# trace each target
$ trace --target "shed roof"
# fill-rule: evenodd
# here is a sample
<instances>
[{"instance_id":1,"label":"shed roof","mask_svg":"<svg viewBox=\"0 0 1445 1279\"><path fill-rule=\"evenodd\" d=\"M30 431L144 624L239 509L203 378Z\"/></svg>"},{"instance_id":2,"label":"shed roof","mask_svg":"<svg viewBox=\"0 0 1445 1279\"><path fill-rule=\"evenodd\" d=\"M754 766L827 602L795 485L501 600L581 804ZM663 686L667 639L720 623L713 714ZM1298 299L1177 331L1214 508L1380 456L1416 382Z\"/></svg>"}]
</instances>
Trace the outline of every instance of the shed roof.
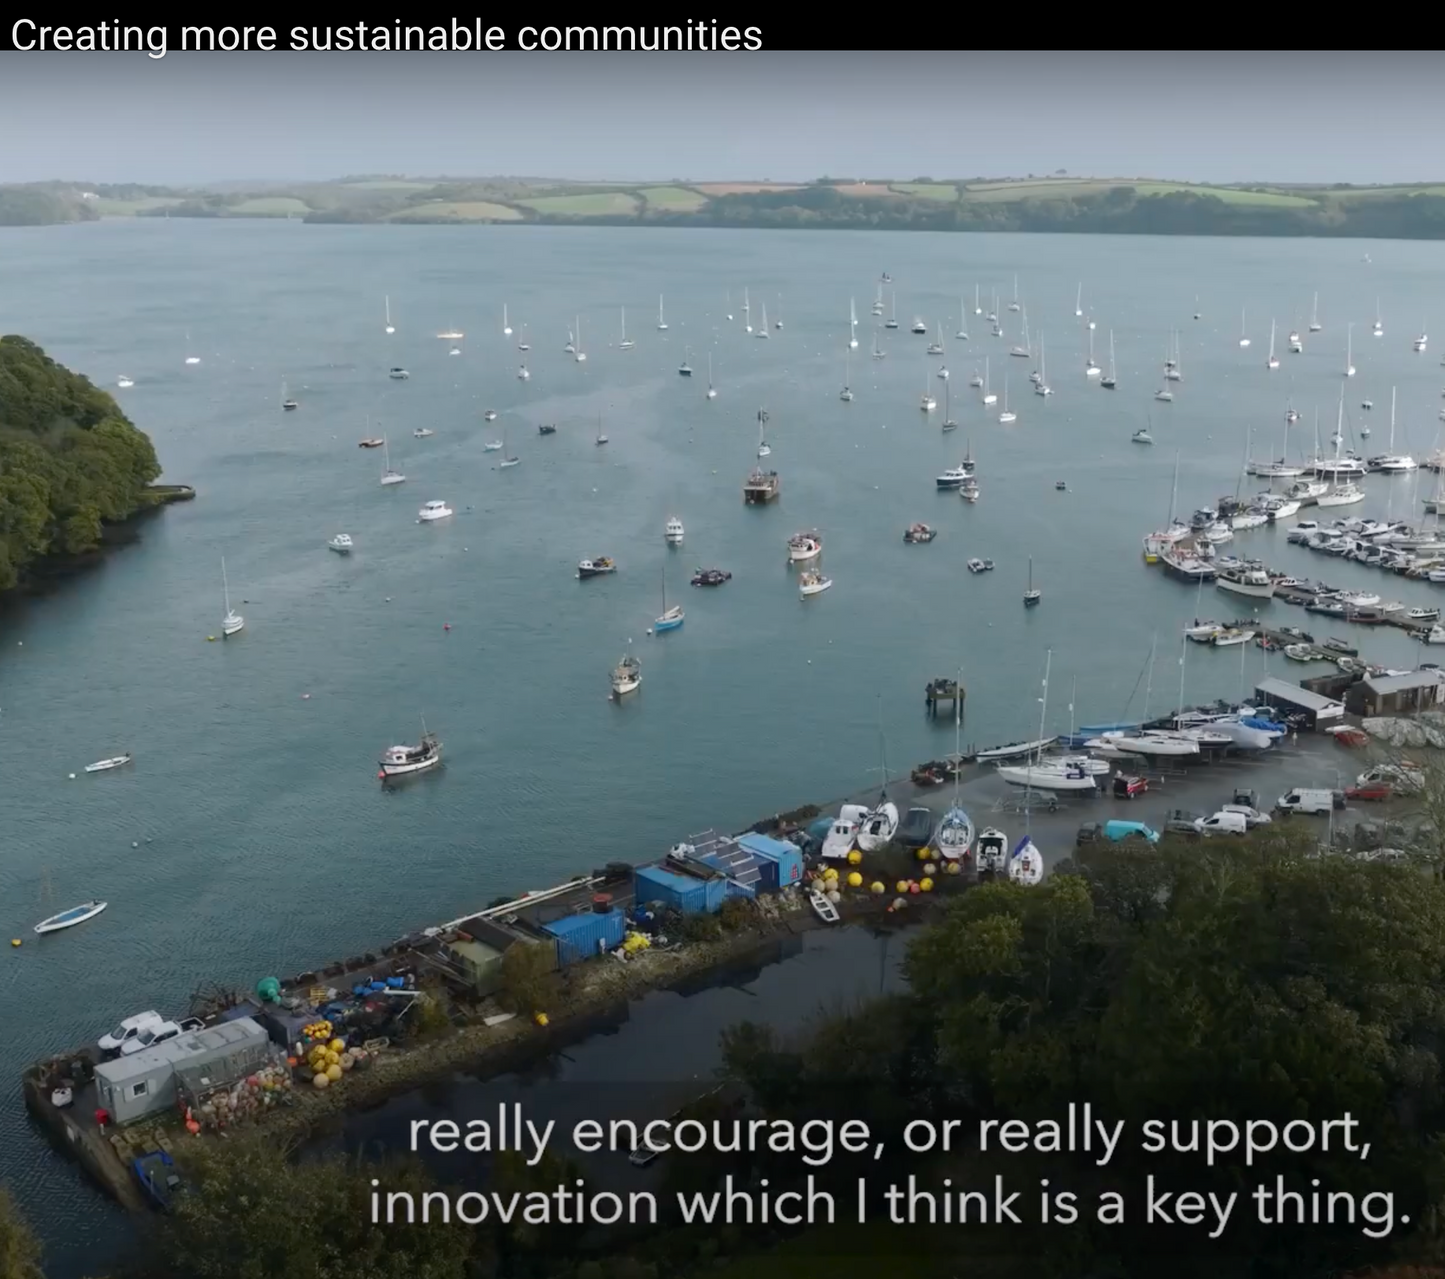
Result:
<instances>
[{"instance_id":1,"label":"shed roof","mask_svg":"<svg viewBox=\"0 0 1445 1279\"><path fill-rule=\"evenodd\" d=\"M801 850L791 842L774 839L768 836L750 832L738 837L738 842L754 854L777 860L785 857L801 855Z\"/></svg>"},{"instance_id":2,"label":"shed roof","mask_svg":"<svg viewBox=\"0 0 1445 1279\"><path fill-rule=\"evenodd\" d=\"M688 839L695 857L725 874L737 884L748 887L758 884L761 880L761 873L754 854L735 837L720 835L714 831L708 831Z\"/></svg>"},{"instance_id":3,"label":"shed roof","mask_svg":"<svg viewBox=\"0 0 1445 1279\"><path fill-rule=\"evenodd\" d=\"M485 967L503 955L501 950L484 942L476 940L459 940L449 944L449 949L458 956L479 967Z\"/></svg>"},{"instance_id":4,"label":"shed roof","mask_svg":"<svg viewBox=\"0 0 1445 1279\"><path fill-rule=\"evenodd\" d=\"M645 875L654 882L681 892L686 892L698 886L702 881L667 869L658 864L637 867L635 873L639 875Z\"/></svg>"},{"instance_id":5,"label":"shed roof","mask_svg":"<svg viewBox=\"0 0 1445 1279\"><path fill-rule=\"evenodd\" d=\"M594 927L598 919L618 916L620 912L616 910L609 910L605 912L595 912L578 913L549 921L542 926L548 933L561 938L567 938L578 932L584 932Z\"/></svg>"},{"instance_id":6,"label":"shed roof","mask_svg":"<svg viewBox=\"0 0 1445 1279\"><path fill-rule=\"evenodd\" d=\"M161 1067L174 1067L191 1059L249 1042L268 1039L267 1033L254 1019L247 1017L176 1037L133 1054L103 1063L96 1068L96 1074L112 1084L119 1084L148 1075Z\"/></svg>"},{"instance_id":7,"label":"shed roof","mask_svg":"<svg viewBox=\"0 0 1445 1279\"><path fill-rule=\"evenodd\" d=\"M1445 672L1437 669L1421 669L1402 675L1370 677L1364 681L1367 688L1377 695L1388 695L1407 690L1435 685L1445 681Z\"/></svg>"},{"instance_id":8,"label":"shed roof","mask_svg":"<svg viewBox=\"0 0 1445 1279\"><path fill-rule=\"evenodd\" d=\"M1267 699L1273 699L1316 712L1340 707L1341 703L1337 700L1326 697L1279 678L1270 677L1260 681L1256 686L1256 693Z\"/></svg>"}]
</instances>

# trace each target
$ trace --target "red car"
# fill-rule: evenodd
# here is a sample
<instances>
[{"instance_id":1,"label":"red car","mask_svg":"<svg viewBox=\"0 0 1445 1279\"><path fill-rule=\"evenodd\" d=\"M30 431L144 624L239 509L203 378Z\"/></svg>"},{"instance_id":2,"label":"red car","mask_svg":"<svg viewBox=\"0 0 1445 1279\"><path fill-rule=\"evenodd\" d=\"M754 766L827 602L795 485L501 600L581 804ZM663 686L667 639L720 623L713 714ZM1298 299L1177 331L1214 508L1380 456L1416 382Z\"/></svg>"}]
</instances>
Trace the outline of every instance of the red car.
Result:
<instances>
[{"instance_id":1,"label":"red car","mask_svg":"<svg viewBox=\"0 0 1445 1279\"><path fill-rule=\"evenodd\" d=\"M1112 786L1112 793L1115 798L1131 799L1148 791L1148 783L1146 777L1127 775L1120 773L1114 775Z\"/></svg>"},{"instance_id":2,"label":"red car","mask_svg":"<svg viewBox=\"0 0 1445 1279\"><path fill-rule=\"evenodd\" d=\"M1392 789L1386 782L1375 782L1345 790L1345 799L1351 801L1381 801L1389 799L1392 794Z\"/></svg>"}]
</instances>

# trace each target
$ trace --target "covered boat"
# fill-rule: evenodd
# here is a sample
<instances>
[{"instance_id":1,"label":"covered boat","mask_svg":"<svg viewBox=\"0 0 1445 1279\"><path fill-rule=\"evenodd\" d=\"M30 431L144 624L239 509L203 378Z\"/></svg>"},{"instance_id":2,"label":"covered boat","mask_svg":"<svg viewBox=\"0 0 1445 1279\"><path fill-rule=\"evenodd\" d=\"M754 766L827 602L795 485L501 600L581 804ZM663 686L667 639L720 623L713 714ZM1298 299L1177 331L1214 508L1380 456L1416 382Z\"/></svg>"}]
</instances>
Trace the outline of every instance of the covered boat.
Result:
<instances>
[{"instance_id":1,"label":"covered boat","mask_svg":"<svg viewBox=\"0 0 1445 1279\"><path fill-rule=\"evenodd\" d=\"M1009 860L1008 867L1009 878L1014 882L1026 886L1038 885L1043 877L1043 865L1041 855L1029 836L1025 835L1016 846Z\"/></svg>"}]
</instances>

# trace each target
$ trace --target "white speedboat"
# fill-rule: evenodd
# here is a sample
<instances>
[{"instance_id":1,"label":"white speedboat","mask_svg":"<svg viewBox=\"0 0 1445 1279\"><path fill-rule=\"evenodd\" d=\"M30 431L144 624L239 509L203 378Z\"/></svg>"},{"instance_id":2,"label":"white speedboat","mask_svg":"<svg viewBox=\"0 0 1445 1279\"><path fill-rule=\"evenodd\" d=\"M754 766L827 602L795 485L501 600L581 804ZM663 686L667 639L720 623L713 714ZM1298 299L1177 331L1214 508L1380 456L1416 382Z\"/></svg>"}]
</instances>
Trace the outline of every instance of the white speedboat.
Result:
<instances>
[{"instance_id":1,"label":"white speedboat","mask_svg":"<svg viewBox=\"0 0 1445 1279\"><path fill-rule=\"evenodd\" d=\"M986 828L978 834L975 850L975 859L979 873L1001 873L1006 869L1008 858L1008 846L1006 834L997 828Z\"/></svg>"},{"instance_id":2,"label":"white speedboat","mask_svg":"<svg viewBox=\"0 0 1445 1279\"><path fill-rule=\"evenodd\" d=\"M495 440L484 443L483 452L500 452L504 447L504 441L499 440Z\"/></svg>"},{"instance_id":3,"label":"white speedboat","mask_svg":"<svg viewBox=\"0 0 1445 1279\"><path fill-rule=\"evenodd\" d=\"M788 540L788 560L793 563L806 562L814 559L821 553L822 543L820 535L815 531L795 534Z\"/></svg>"},{"instance_id":4,"label":"white speedboat","mask_svg":"<svg viewBox=\"0 0 1445 1279\"><path fill-rule=\"evenodd\" d=\"M831 578L825 577L822 573L814 571L805 571L800 575L799 582L800 597L805 599L826 591L831 588L833 583Z\"/></svg>"},{"instance_id":5,"label":"white speedboat","mask_svg":"<svg viewBox=\"0 0 1445 1279\"><path fill-rule=\"evenodd\" d=\"M440 500L434 500L424 503L418 514L418 522L432 522L447 518L454 514L453 510Z\"/></svg>"},{"instance_id":6,"label":"white speedboat","mask_svg":"<svg viewBox=\"0 0 1445 1279\"><path fill-rule=\"evenodd\" d=\"M37 936L68 929L91 919L106 909L108 903L104 901L90 901L52 916L33 927Z\"/></svg>"},{"instance_id":7,"label":"white speedboat","mask_svg":"<svg viewBox=\"0 0 1445 1279\"><path fill-rule=\"evenodd\" d=\"M120 389L128 389L134 386L134 380L127 375L122 374L118 377L117 384Z\"/></svg>"},{"instance_id":8,"label":"white speedboat","mask_svg":"<svg viewBox=\"0 0 1445 1279\"><path fill-rule=\"evenodd\" d=\"M401 367L392 367L389 371L389 377L394 380L407 380L410 376L409 371Z\"/></svg>"},{"instance_id":9,"label":"white speedboat","mask_svg":"<svg viewBox=\"0 0 1445 1279\"><path fill-rule=\"evenodd\" d=\"M429 438L435 435L435 431L430 428L416 428L413 432L413 437L419 439Z\"/></svg>"},{"instance_id":10,"label":"white speedboat","mask_svg":"<svg viewBox=\"0 0 1445 1279\"><path fill-rule=\"evenodd\" d=\"M856 820L840 815L824 840L820 854L824 860L846 860L850 852L855 848L859 826Z\"/></svg>"},{"instance_id":11,"label":"white speedboat","mask_svg":"<svg viewBox=\"0 0 1445 1279\"><path fill-rule=\"evenodd\" d=\"M530 379L531 375L529 370L524 363L519 368L516 376L519 380L526 381Z\"/></svg>"},{"instance_id":12,"label":"white speedboat","mask_svg":"<svg viewBox=\"0 0 1445 1279\"><path fill-rule=\"evenodd\" d=\"M677 517L673 516L667 520L665 527L665 542L671 546L681 546L684 540L685 532L682 522Z\"/></svg>"},{"instance_id":13,"label":"white speedboat","mask_svg":"<svg viewBox=\"0 0 1445 1279\"><path fill-rule=\"evenodd\" d=\"M497 420L498 416L499 416L497 411L493 409L489 409L483 412L483 420L489 422Z\"/></svg>"},{"instance_id":14,"label":"white speedboat","mask_svg":"<svg viewBox=\"0 0 1445 1279\"><path fill-rule=\"evenodd\" d=\"M420 740L416 745L395 745L387 749L379 763L379 776L381 780L423 772L435 767L441 762L442 745L435 735L424 729Z\"/></svg>"},{"instance_id":15,"label":"white speedboat","mask_svg":"<svg viewBox=\"0 0 1445 1279\"><path fill-rule=\"evenodd\" d=\"M1131 437L1131 441L1137 444L1151 445L1155 442L1148 429L1140 428Z\"/></svg>"},{"instance_id":16,"label":"white speedboat","mask_svg":"<svg viewBox=\"0 0 1445 1279\"><path fill-rule=\"evenodd\" d=\"M1264 569L1244 568L1221 568L1216 578L1216 586L1220 589L1236 594L1258 599L1268 599L1274 597L1275 583Z\"/></svg>"},{"instance_id":17,"label":"white speedboat","mask_svg":"<svg viewBox=\"0 0 1445 1279\"><path fill-rule=\"evenodd\" d=\"M112 770L131 763L133 757L129 754L123 754L119 756L98 761L84 767L85 773L95 773Z\"/></svg>"},{"instance_id":18,"label":"white speedboat","mask_svg":"<svg viewBox=\"0 0 1445 1279\"><path fill-rule=\"evenodd\" d=\"M612 670L610 679L612 693L615 698L620 698L639 689L642 678L639 660L628 651Z\"/></svg>"},{"instance_id":19,"label":"white speedboat","mask_svg":"<svg viewBox=\"0 0 1445 1279\"><path fill-rule=\"evenodd\" d=\"M337 533L327 544L328 548L340 554L348 554L353 548L353 541L349 534L343 533Z\"/></svg>"},{"instance_id":20,"label":"white speedboat","mask_svg":"<svg viewBox=\"0 0 1445 1279\"><path fill-rule=\"evenodd\" d=\"M1018 843L1009 859L1008 866L1009 877L1013 882L1026 886L1035 886L1042 881L1044 872L1041 855L1029 836L1025 835Z\"/></svg>"},{"instance_id":21,"label":"white speedboat","mask_svg":"<svg viewBox=\"0 0 1445 1279\"><path fill-rule=\"evenodd\" d=\"M881 850L892 840L897 830L899 815L897 807L884 796L880 796L880 803L866 815L859 827L856 837L857 847L865 853Z\"/></svg>"}]
</instances>

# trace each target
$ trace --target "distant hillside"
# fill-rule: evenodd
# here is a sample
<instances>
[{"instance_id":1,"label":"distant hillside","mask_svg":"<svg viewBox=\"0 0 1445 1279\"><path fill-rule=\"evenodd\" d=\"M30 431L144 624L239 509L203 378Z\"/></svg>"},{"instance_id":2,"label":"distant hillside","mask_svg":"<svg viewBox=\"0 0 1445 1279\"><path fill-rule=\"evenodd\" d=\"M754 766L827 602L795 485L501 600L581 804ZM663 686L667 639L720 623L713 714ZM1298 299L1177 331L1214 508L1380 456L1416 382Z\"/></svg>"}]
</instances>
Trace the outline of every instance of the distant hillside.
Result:
<instances>
[{"instance_id":1,"label":"distant hillside","mask_svg":"<svg viewBox=\"0 0 1445 1279\"><path fill-rule=\"evenodd\" d=\"M232 184L201 190L54 183L24 187L0 187L0 224L39 224L118 216L294 218L314 223L633 225L1214 235L1308 236L1445 239L1445 184L1380 187L1267 185L1208 186L1145 178L1081 178L1059 174L1049 177L897 180L824 178L798 185L772 182L694 183L680 180L651 184L571 183L535 178L420 178L372 175L316 184Z\"/></svg>"}]
</instances>

